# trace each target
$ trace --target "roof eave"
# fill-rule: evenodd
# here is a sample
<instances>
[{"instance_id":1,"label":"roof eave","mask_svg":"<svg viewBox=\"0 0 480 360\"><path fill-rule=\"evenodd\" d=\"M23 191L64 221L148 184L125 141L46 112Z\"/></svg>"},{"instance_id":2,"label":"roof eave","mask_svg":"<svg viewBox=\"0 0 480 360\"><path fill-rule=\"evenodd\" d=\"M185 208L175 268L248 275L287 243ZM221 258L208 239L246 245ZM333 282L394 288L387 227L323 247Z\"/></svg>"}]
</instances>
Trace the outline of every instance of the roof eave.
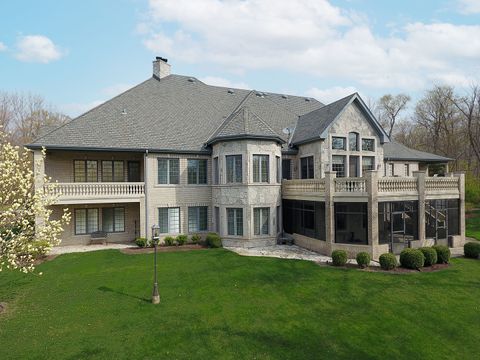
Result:
<instances>
[{"instance_id":1,"label":"roof eave","mask_svg":"<svg viewBox=\"0 0 480 360\"><path fill-rule=\"evenodd\" d=\"M286 141L281 138L276 136L256 135L252 135L242 134L244 135L240 135L224 136L216 137L208 141L206 144L208 146L212 145L218 142L226 141L245 140L272 140L282 144L286 143Z\"/></svg>"},{"instance_id":2,"label":"roof eave","mask_svg":"<svg viewBox=\"0 0 480 360\"><path fill-rule=\"evenodd\" d=\"M147 151L153 153L168 153L191 154L211 154L211 149L199 150L182 150L170 149L148 148L105 148L95 147L65 146L51 145L53 146L45 145L30 144L24 147L29 149L34 150L45 148L47 150L79 151L111 152L138 152L143 153Z\"/></svg>"}]
</instances>

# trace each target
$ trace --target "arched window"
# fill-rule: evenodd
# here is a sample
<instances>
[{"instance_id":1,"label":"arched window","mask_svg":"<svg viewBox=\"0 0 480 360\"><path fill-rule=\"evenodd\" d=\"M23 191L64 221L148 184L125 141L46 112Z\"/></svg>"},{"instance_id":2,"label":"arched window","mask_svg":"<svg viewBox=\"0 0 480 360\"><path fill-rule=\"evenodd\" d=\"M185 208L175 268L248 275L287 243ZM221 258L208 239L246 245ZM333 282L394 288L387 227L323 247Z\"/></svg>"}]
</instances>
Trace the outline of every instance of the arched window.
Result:
<instances>
[{"instance_id":1,"label":"arched window","mask_svg":"<svg viewBox=\"0 0 480 360\"><path fill-rule=\"evenodd\" d=\"M359 151L359 134L355 132L350 132L349 135L349 150L352 151Z\"/></svg>"}]
</instances>

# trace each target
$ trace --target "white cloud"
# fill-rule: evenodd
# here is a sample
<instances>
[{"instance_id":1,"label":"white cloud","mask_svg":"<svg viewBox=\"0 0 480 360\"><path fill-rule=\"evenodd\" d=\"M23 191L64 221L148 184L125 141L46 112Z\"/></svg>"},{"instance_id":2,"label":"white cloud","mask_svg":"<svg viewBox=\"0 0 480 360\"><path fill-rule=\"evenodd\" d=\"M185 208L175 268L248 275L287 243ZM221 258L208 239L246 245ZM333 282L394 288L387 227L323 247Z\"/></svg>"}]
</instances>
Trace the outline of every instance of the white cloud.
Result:
<instances>
[{"instance_id":1,"label":"white cloud","mask_svg":"<svg viewBox=\"0 0 480 360\"><path fill-rule=\"evenodd\" d=\"M26 35L28 36L23 36L18 40L17 45L18 52L16 54L16 58L22 61L27 62L33 62L48 63L52 61L57 60L64 55L60 49L54 44L52 40L45 36L41 35Z\"/></svg>"},{"instance_id":2,"label":"white cloud","mask_svg":"<svg viewBox=\"0 0 480 360\"><path fill-rule=\"evenodd\" d=\"M324 103L324 104L328 104L356 92L356 89L351 86L344 87L336 86L330 88L324 89L320 89L315 87L307 90L306 95L314 98Z\"/></svg>"},{"instance_id":3,"label":"white cloud","mask_svg":"<svg viewBox=\"0 0 480 360\"><path fill-rule=\"evenodd\" d=\"M233 72L240 72L248 70L279 69L303 72L322 78L334 78L339 81L344 80L370 88L418 90L435 80L446 81L470 77L478 72L477 60L480 56L480 25L455 25L447 23L411 23L392 29L392 36L380 36L375 34L365 17L332 5L326 0L281 1L277 0L198 0L194 2L183 0L150 0L150 30L145 32L144 45L156 54L191 63L207 62ZM167 26L176 30L165 32ZM146 30L144 21L141 27Z\"/></svg>"},{"instance_id":4,"label":"white cloud","mask_svg":"<svg viewBox=\"0 0 480 360\"><path fill-rule=\"evenodd\" d=\"M233 82L227 79L219 77L211 76L206 76L199 79L199 80L207 84L217 86L232 88L249 89L251 89L249 85L243 82Z\"/></svg>"},{"instance_id":5,"label":"white cloud","mask_svg":"<svg viewBox=\"0 0 480 360\"><path fill-rule=\"evenodd\" d=\"M461 13L466 14L476 14L480 13L480 1L478 0L458 0L459 9Z\"/></svg>"},{"instance_id":6,"label":"white cloud","mask_svg":"<svg viewBox=\"0 0 480 360\"><path fill-rule=\"evenodd\" d=\"M96 100L86 103L71 103L60 105L59 108L61 112L66 114L73 118L78 116L86 112L103 103L104 103L104 100Z\"/></svg>"},{"instance_id":7,"label":"white cloud","mask_svg":"<svg viewBox=\"0 0 480 360\"><path fill-rule=\"evenodd\" d=\"M120 83L119 84L115 84L102 89L102 93L107 96L109 97L113 97L120 94L133 87L134 86L130 84Z\"/></svg>"},{"instance_id":8,"label":"white cloud","mask_svg":"<svg viewBox=\"0 0 480 360\"><path fill-rule=\"evenodd\" d=\"M2 42L0 42L0 51L4 51L7 50L7 46Z\"/></svg>"}]
</instances>

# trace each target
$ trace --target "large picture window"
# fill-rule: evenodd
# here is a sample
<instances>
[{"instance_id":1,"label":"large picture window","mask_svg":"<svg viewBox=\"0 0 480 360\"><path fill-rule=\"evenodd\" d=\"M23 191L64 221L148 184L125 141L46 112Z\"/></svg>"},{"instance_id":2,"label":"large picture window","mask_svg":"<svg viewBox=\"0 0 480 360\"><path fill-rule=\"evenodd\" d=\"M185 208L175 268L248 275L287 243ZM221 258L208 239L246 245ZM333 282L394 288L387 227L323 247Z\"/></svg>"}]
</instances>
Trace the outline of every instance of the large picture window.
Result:
<instances>
[{"instance_id":1,"label":"large picture window","mask_svg":"<svg viewBox=\"0 0 480 360\"><path fill-rule=\"evenodd\" d=\"M268 183L269 181L269 156L267 155L253 155L253 182L259 182Z\"/></svg>"},{"instance_id":2,"label":"large picture window","mask_svg":"<svg viewBox=\"0 0 480 360\"><path fill-rule=\"evenodd\" d=\"M269 233L269 217L270 209L268 208L254 208L254 235L268 235Z\"/></svg>"},{"instance_id":3,"label":"large picture window","mask_svg":"<svg viewBox=\"0 0 480 360\"><path fill-rule=\"evenodd\" d=\"M95 160L74 160L74 182L98 182L98 162Z\"/></svg>"},{"instance_id":4,"label":"large picture window","mask_svg":"<svg viewBox=\"0 0 480 360\"><path fill-rule=\"evenodd\" d=\"M291 159L282 159L282 179L284 179L288 180L292 178L291 171Z\"/></svg>"},{"instance_id":5,"label":"large picture window","mask_svg":"<svg viewBox=\"0 0 480 360\"><path fill-rule=\"evenodd\" d=\"M309 157L304 157L300 159L301 171L301 178L304 179L313 179L314 177L314 157L312 156L307 156Z\"/></svg>"},{"instance_id":6,"label":"large picture window","mask_svg":"<svg viewBox=\"0 0 480 360\"><path fill-rule=\"evenodd\" d=\"M159 221L160 233L169 234L175 234L180 233L180 208L176 207L177 208L159 208Z\"/></svg>"},{"instance_id":7,"label":"large picture window","mask_svg":"<svg viewBox=\"0 0 480 360\"><path fill-rule=\"evenodd\" d=\"M125 232L125 209L122 207L116 207L114 208L102 208L102 230L106 232Z\"/></svg>"},{"instance_id":8,"label":"large picture window","mask_svg":"<svg viewBox=\"0 0 480 360\"><path fill-rule=\"evenodd\" d=\"M362 151L375 151L375 140L373 139L362 139Z\"/></svg>"},{"instance_id":9,"label":"large picture window","mask_svg":"<svg viewBox=\"0 0 480 360\"><path fill-rule=\"evenodd\" d=\"M213 182L216 186L217 185L220 183L219 168L219 158L217 157L216 156L213 160Z\"/></svg>"},{"instance_id":10,"label":"large picture window","mask_svg":"<svg viewBox=\"0 0 480 360\"><path fill-rule=\"evenodd\" d=\"M158 161L158 184L179 184L179 158L175 159L159 158Z\"/></svg>"},{"instance_id":11,"label":"large picture window","mask_svg":"<svg viewBox=\"0 0 480 360\"><path fill-rule=\"evenodd\" d=\"M198 207L188 207L188 230L191 234L193 232L204 231L208 230L208 206L200 206Z\"/></svg>"},{"instance_id":12,"label":"large picture window","mask_svg":"<svg viewBox=\"0 0 480 360\"><path fill-rule=\"evenodd\" d=\"M326 240L325 219L325 202L317 202L297 200L283 200L283 227L286 232L291 234L295 233L317 239L322 240Z\"/></svg>"},{"instance_id":13,"label":"large picture window","mask_svg":"<svg viewBox=\"0 0 480 360\"><path fill-rule=\"evenodd\" d=\"M124 161L107 161L103 160L102 163L102 182L124 182Z\"/></svg>"},{"instance_id":14,"label":"large picture window","mask_svg":"<svg viewBox=\"0 0 480 360\"><path fill-rule=\"evenodd\" d=\"M207 159L189 159L187 163L188 173L188 184L207 184Z\"/></svg>"},{"instance_id":15,"label":"large picture window","mask_svg":"<svg viewBox=\"0 0 480 360\"><path fill-rule=\"evenodd\" d=\"M335 243L362 244L367 244L368 242L367 227L368 229L367 220L367 203L334 203L335 215Z\"/></svg>"},{"instance_id":16,"label":"large picture window","mask_svg":"<svg viewBox=\"0 0 480 360\"><path fill-rule=\"evenodd\" d=\"M241 208L228 208L226 209L227 213L227 227L228 235L239 236L243 236L243 209Z\"/></svg>"},{"instance_id":17,"label":"large picture window","mask_svg":"<svg viewBox=\"0 0 480 360\"><path fill-rule=\"evenodd\" d=\"M89 234L98 231L98 208L89 208L87 209L75 209L74 213L75 227L75 234L78 235L85 234Z\"/></svg>"},{"instance_id":18,"label":"large picture window","mask_svg":"<svg viewBox=\"0 0 480 360\"><path fill-rule=\"evenodd\" d=\"M362 159L362 173L364 177L366 172L371 170L375 170L375 158L373 157L367 156L363 156Z\"/></svg>"},{"instance_id":19,"label":"large picture window","mask_svg":"<svg viewBox=\"0 0 480 360\"><path fill-rule=\"evenodd\" d=\"M226 182L229 183L241 183L242 181L242 155L227 155L226 158Z\"/></svg>"},{"instance_id":20,"label":"large picture window","mask_svg":"<svg viewBox=\"0 0 480 360\"><path fill-rule=\"evenodd\" d=\"M332 171L335 171L337 177L344 177L346 176L345 171L345 161L346 157L345 156L337 155L333 155L332 158Z\"/></svg>"}]
</instances>

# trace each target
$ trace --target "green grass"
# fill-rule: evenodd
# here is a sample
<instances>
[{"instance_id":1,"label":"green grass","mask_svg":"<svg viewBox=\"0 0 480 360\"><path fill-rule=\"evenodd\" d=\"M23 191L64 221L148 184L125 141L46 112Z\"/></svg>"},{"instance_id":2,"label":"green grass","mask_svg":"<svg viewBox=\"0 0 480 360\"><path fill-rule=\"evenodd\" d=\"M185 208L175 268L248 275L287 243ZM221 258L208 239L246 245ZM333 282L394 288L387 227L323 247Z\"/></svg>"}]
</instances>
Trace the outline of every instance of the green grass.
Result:
<instances>
[{"instance_id":1,"label":"green grass","mask_svg":"<svg viewBox=\"0 0 480 360\"><path fill-rule=\"evenodd\" d=\"M466 236L476 238L474 239L480 240L480 210L476 209L478 210L474 210L467 212L466 217Z\"/></svg>"},{"instance_id":2,"label":"green grass","mask_svg":"<svg viewBox=\"0 0 480 360\"><path fill-rule=\"evenodd\" d=\"M38 267L44 276L27 275L16 273L0 273L0 301L8 301L9 311L0 316L0 359L323 359L471 359L478 356L480 348L480 285L480 260L453 259L451 267L442 272L399 275L320 267L311 262L239 256L222 249L159 254L160 305L150 305L153 255L126 255L114 250L61 256Z\"/></svg>"}]
</instances>

